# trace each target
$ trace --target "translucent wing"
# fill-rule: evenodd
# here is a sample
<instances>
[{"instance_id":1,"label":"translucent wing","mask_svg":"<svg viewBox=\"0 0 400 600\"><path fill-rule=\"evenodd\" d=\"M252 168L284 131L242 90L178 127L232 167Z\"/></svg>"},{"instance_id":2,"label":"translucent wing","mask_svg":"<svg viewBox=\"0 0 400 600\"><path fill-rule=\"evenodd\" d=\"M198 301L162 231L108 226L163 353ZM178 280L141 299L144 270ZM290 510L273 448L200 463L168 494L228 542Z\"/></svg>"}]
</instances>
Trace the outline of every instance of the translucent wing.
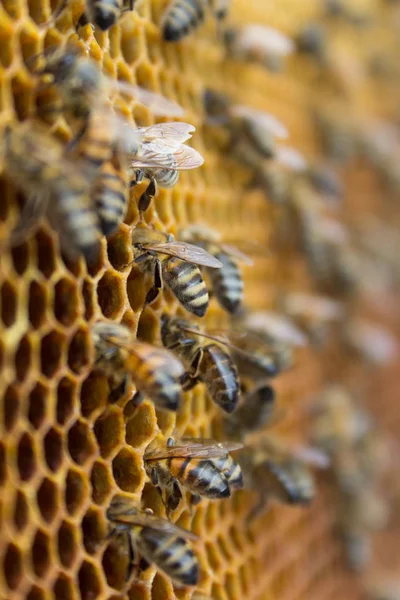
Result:
<instances>
[{"instance_id":1,"label":"translucent wing","mask_svg":"<svg viewBox=\"0 0 400 600\"><path fill-rule=\"evenodd\" d=\"M285 126L278 118L271 114L264 111L260 111L244 105L234 105L230 110L231 114L234 116L246 118L254 120L258 124L260 128L266 128L270 133L278 138L286 139L290 134Z\"/></svg>"},{"instance_id":2,"label":"translucent wing","mask_svg":"<svg viewBox=\"0 0 400 600\"><path fill-rule=\"evenodd\" d=\"M29 235L33 233L40 224L41 219L44 217L48 204L48 196L40 195L29 198L26 203L22 211L20 218L15 227L11 232L10 239L11 246L16 246L24 242Z\"/></svg>"},{"instance_id":3,"label":"translucent wing","mask_svg":"<svg viewBox=\"0 0 400 600\"><path fill-rule=\"evenodd\" d=\"M163 244L147 245L145 247L160 253L165 254L179 258L182 260L195 264L205 266L212 268L220 268L223 266L221 262L203 249L197 246L183 242L175 241Z\"/></svg>"},{"instance_id":4,"label":"translucent wing","mask_svg":"<svg viewBox=\"0 0 400 600\"><path fill-rule=\"evenodd\" d=\"M172 446L166 446L145 452L144 456L145 460L157 460L165 458L177 457L206 458L217 458L225 455L229 452L241 449L244 445L234 442L220 442L211 439L191 438L183 438L182 440L178 440L176 444Z\"/></svg>"},{"instance_id":5,"label":"translucent wing","mask_svg":"<svg viewBox=\"0 0 400 600\"><path fill-rule=\"evenodd\" d=\"M158 168L176 170L190 170L201 166L205 162L200 153L189 146L181 144L178 150L169 153L163 152L155 152L153 144L143 144L140 149L140 152L129 156L129 163L132 168Z\"/></svg>"},{"instance_id":6,"label":"translucent wing","mask_svg":"<svg viewBox=\"0 0 400 600\"><path fill-rule=\"evenodd\" d=\"M292 455L297 459L309 465L322 469L326 469L330 466L331 462L330 458L326 453L321 450L317 448L306 446L296 446L291 449Z\"/></svg>"},{"instance_id":7,"label":"translucent wing","mask_svg":"<svg viewBox=\"0 0 400 600\"><path fill-rule=\"evenodd\" d=\"M245 51L254 49L267 54L271 53L281 56L285 56L294 52L295 48L294 42L285 35L271 27L256 24L252 24L243 28L239 34L237 44Z\"/></svg>"},{"instance_id":8,"label":"translucent wing","mask_svg":"<svg viewBox=\"0 0 400 600\"><path fill-rule=\"evenodd\" d=\"M159 152L163 152L162 148L175 148L180 146L180 144L191 138L195 128L193 125L181 122L173 122L169 123L163 123L157 124L147 127L141 127L136 130L136 132L142 142L151 142L155 144L159 143L160 147Z\"/></svg>"},{"instance_id":9,"label":"translucent wing","mask_svg":"<svg viewBox=\"0 0 400 600\"><path fill-rule=\"evenodd\" d=\"M132 97L138 100L143 104L156 116L162 116L181 117L185 111L180 105L173 101L168 99L161 94L143 88L125 81L117 80L107 77L108 85L114 90Z\"/></svg>"},{"instance_id":10,"label":"translucent wing","mask_svg":"<svg viewBox=\"0 0 400 600\"><path fill-rule=\"evenodd\" d=\"M198 536L172 523L166 519L161 518L144 511L142 512L133 507L130 507L127 502L123 502L110 507L107 514L109 519L120 524L124 524L128 526L139 526L152 528L152 529L170 533L172 535L178 535L188 539L197 540Z\"/></svg>"},{"instance_id":11,"label":"translucent wing","mask_svg":"<svg viewBox=\"0 0 400 600\"><path fill-rule=\"evenodd\" d=\"M228 244L223 243L219 244L222 251L227 254L241 261L250 266L253 266L253 261L251 258L234 246L229 245L229 244Z\"/></svg>"},{"instance_id":12,"label":"translucent wing","mask_svg":"<svg viewBox=\"0 0 400 600\"><path fill-rule=\"evenodd\" d=\"M281 164L290 169L297 172L303 172L307 167L307 162L303 154L294 148L287 146L281 146L276 148L276 161Z\"/></svg>"},{"instance_id":13,"label":"translucent wing","mask_svg":"<svg viewBox=\"0 0 400 600\"><path fill-rule=\"evenodd\" d=\"M289 319L278 313L271 311L263 311L252 313L246 317L246 325L255 331L263 332L279 341L285 342L295 346L304 346L308 344L308 340L304 333Z\"/></svg>"},{"instance_id":14,"label":"translucent wing","mask_svg":"<svg viewBox=\"0 0 400 600\"><path fill-rule=\"evenodd\" d=\"M133 355L146 358L151 356L151 360L159 362L159 367L168 368L169 371L173 376L178 377L183 374L184 370L183 366L179 360L170 352L163 348L159 348L143 342L128 338L122 339L116 336L106 335L104 337L109 343L118 347Z\"/></svg>"}]
</instances>

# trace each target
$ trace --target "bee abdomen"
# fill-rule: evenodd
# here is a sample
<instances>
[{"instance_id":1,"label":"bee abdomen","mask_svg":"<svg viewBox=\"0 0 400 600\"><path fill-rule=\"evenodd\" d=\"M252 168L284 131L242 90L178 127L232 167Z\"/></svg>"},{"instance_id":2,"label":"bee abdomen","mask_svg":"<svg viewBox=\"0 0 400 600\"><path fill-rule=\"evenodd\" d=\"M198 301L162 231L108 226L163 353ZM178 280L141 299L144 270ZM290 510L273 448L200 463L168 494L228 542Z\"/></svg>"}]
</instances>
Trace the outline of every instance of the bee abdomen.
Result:
<instances>
[{"instance_id":1,"label":"bee abdomen","mask_svg":"<svg viewBox=\"0 0 400 600\"><path fill-rule=\"evenodd\" d=\"M103 234L107 236L112 234L124 218L127 206L127 200L125 192L125 180L112 165L107 164L103 172L101 172L97 180L93 194L93 199L97 209L101 227Z\"/></svg>"},{"instance_id":2,"label":"bee abdomen","mask_svg":"<svg viewBox=\"0 0 400 600\"><path fill-rule=\"evenodd\" d=\"M153 358L151 351L139 361L135 373L135 379L139 388L145 393L158 405L167 409L176 411L179 405L182 391L179 384L167 370L158 368L159 362L158 357Z\"/></svg>"},{"instance_id":3,"label":"bee abdomen","mask_svg":"<svg viewBox=\"0 0 400 600\"><path fill-rule=\"evenodd\" d=\"M243 474L240 465L235 461L228 455L212 460L213 464L221 471L226 478L230 486L234 488L239 489L243 488L244 483L243 478Z\"/></svg>"},{"instance_id":4,"label":"bee abdomen","mask_svg":"<svg viewBox=\"0 0 400 600\"><path fill-rule=\"evenodd\" d=\"M71 237L70 243L75 246L88 258L94 258L94 254L99 251L99 225L97 217L91 206L88 205L88 196L82 189L73 189L71 181L71 187L63 191L59 196L59 200L57 204L57 212L67 233L70 233Z\"/></svg>"},{"instance_id":5,"label":"bee abdomen","mask_svg":"<svg viewBox=\"0 0 400 600\"><path fill-rule=\"evenodd\" d=\"M235 365L230 356L221 348L215 344L211 344L206 346L201 366L202 377L213 400L217 404L226 412L230 413L234 411L239 401L239 390L238 373Z\"/></svg>"},{"instance_id":6,"label":"bee abdomen","mask_svg":"<svg viewBox=\"0 0 400 600\"><path fill-rule=\"evenodd\" d=\"M144 527L138 539L139 552L150 559L172 579L176 582L182 585L196 585L199 580L199 567L197 559L193 551L189 546L184 538L159 531L155 532L152 529Z\"/></svg>"},{"instance_id":7,"label":"bee abdomen","mask_svg":"<svg viewBox=\"0 0 400 600\"><path fill-rule=\"evenodd\" d=\"M163 262L163 275L166 283L170 288L176 297L187 310L197 316L203 317L208 307L209 299L208 292L200 271L197 266L183 261L176 258L170 258Z\"/></svg>"},{"instance_id":8,"label":"bee abdomen","mask_svg":"<svg viewBox=\"0 0 400 600\"><path fill-rule=\"evenodd\" d=\"M171 460L170 467L171 471L176 477L181 484L195 494L212 499L218 499L230 497L230 490L228 482L226 478L216 466L209 460L195 460L190 458L184 459L175 458Z\"/></svg>"},{"instance_id":9,"label":"bee abdomen","mask_svg":"<svg viewBox=\"0 0 400 600\"><path fill-rule=\"evenodd\" d=\"M207 269L213 286L213 290L221 306L230 313L234 313L239 307L242 302L244 286L240 271L236 263L227 255L223 253L219 253L214 256L223 263L222 269Z\"/></svg>"},{"instance_id":10,"label":"bee abdomen","mask_svg":"<svg viewBox=\"0 0 400 600\"><path fill-rule=\"evenodd\" d=\"M122 9L122 0L92 0L88 2L88 14L90 21L94 22L103 31L105 31L115 24Z\"/></svg>"},{"instance_id":11,"label":"bee abdomen","mask_svg":"<svg viewBox=\"0 0 400 600\"><path fill-rule=\"evenodd\" d=\"M166 169L160 169L154 172L155 179L160 187L166 188L170 188L174 186L177 182L179 178L179 173L177 170L164 168Z\"/></svg>"},{"instance_id":12,"label":"bee abdomen","mask_svg":"<svg viewBox=\"0 0 400 600\"><path fill-rule=\"evenodd\" d=\"M277 465L271 461L266 461L266 467L271 473L280 483L283 489L283 498L280 499L290 504L309 504L312 500L314 496L314 485L312 479L305 473L301 472L301 478L288 467Z\"/></svg>"},{"instance_id":13,"label":"bee abdomen","mask_svg":"<svg viewBox=\"0 0 400 600\"><path fill-rule=\"evenodd\" d=\"M166 41L178 41L188 34L202 22L204 18L204 12L205 0L174 0L165 14L163 28L163 36Z\"/></svg>"}]
</instances>

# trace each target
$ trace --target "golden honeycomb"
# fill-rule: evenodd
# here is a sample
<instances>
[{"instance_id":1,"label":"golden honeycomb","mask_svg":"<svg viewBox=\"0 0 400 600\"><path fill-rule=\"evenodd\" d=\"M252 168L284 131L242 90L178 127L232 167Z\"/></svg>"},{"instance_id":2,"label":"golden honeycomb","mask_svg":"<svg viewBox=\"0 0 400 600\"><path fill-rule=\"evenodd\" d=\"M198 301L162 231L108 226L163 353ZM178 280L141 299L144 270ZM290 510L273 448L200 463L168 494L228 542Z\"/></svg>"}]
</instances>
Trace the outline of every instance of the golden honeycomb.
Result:
<instances>
[{"instance_id":1,"label":"golden honeycomb","mask_svg":"<svg viewBox=\"0 0 400 600\"><path fill-rule=\"evenodd\" d=\"M159 343L158 322L166 304L173 308L175 300L166 292L151 307L143 308L147 287L138 269L124 267L131 260L130 235L138 216L133 191L128 215L115 236L102 242L101 262L89 269L83 260L73 264L61 257L57 236L47 223L18 247L8 248L8 234L18 220L23 200L4 175L1 180L0 239L3 245L0 260L0 425L0 598L6 600L116 600L125 596L137 600L189 599L197 593L215 600L320 600L360 598L359 581L347 574L339 545L332 535L334 512L333 499L323 484L311 509L272 506L251 526L246 519L255 495L243 490L225 502L202 502L192 510L183 504L175 516L180 525L200 535L195 547L202 568L199 590L175 589L167 578L151 567L126 591L127 558L113 540L107 539L106 508L117 493L163 515L162 505L143 468L143 452L156 435L209 437L220 434L220 414L200 386L186 395L179 414L160 412L147 400L135 410L130 404L107 406L107 382L94 370L89 328L99 317L124 322L143 339ZM350 82L345 102L333 95L329 82L320 85L313 60L298 55L290 59L284 74L268 74L258 66L225 59L214 21L208 19L194 35L175 45L161 40L159 25L167 0L137 0L137 9L124 14L117 25L105 33L87 26L80 30L81 41L107 74L162 93L185 107L184 120L195 125L194 145L206 159L203 168L182 175L176 188L160 191L146 214L147 222L174 234L180 227L200 221L210 224L231 239L252 239L269 250L256 256L254 267L244 269L246 305L259 310L273 305L277 285L313 289L303 256L296 251L269 249L282 211L266 202L260 191L246 189L247 170L221 153L216 138L205 125L201 96L207 86L230 94L235 101L273 112L289 127L291 143L308 156L318 156L320 148L313 115L317 108L347 110L347 118L358 112L391 117L397 100L389 80L380 84L366 77L356 85ZM57 6L56 0L1 0L0 5L0 124L30 117L36 109L36 82L28 67L30 58L52 45L78 38L74 25L84 6L80 0L73 0L54 26L42 27ZM278 430L290 438L304 438L308 421L306 402L329 377L362 381L365 374L335 347L320 352L300 351L295 367L276 382L280 400L291 409ZM323 19L318 0L232 0L231 23L256 22L274 26L293 37L311 19ZM382 0L354 0L352 4L367 12L375 25L360 31L339 23L326 23L336 52L362 62L371 47L393 46L387 29L394 8ZM382 193L379 181L367 166L356 164L343 170L346 183L346 219L362 209L377 207ZM381 417L394 426L395 371L369 375L369 395L381 393ZM151 125L153 116L142 104L124 99L119 108L138 125ZM207 326L229 322L213 299L205 321ZM70 136L69 124L62 116L52 126L64 140Z\"/></svg>"}]
</instances>

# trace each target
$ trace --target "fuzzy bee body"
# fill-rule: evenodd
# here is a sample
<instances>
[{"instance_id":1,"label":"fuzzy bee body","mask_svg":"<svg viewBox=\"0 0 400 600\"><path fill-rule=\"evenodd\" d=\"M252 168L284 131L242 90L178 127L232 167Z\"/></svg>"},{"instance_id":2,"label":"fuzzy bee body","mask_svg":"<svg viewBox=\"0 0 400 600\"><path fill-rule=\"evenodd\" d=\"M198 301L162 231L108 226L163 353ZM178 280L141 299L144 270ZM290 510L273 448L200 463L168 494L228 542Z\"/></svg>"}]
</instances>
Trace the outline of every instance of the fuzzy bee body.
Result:
<instances>
[{"instance_id":1,"label":"fuzzy bee body","mask_svg":"<svg viewBox=\"0 0 400 600\"><path fill-rule=\"evenodd\" d=\"M92 337L96 352L96 365L109 377L111 390L110 400L115 402L127 393L132 380L139 391L149 396L159 407L171 410L177 410L180 401L181 389L179 382L179 377L182 373L182 367L171 354L166 354L164 350L132 339L131 333L123 325L99 322L92 327Z\"/></svg>"},{"instance_id":2,"label":"fuzzy bee body","mask_svg":"<svg viewBox=\"0 0 400 600\"><path fill-rule=\"evenodd\" d=\"M102 167L95 181L92 197L95 204L101 227L103 234L107 236L112 235L124 218L127 208L127 180L125 170L113 161L108 161Z\"/></svg>"},{"instance_id":3,"label":"fuzzy bee body","mask_svg":"<svg viewBox=\"0 0 400 600\"><path fill-rule=\"evenodd\" d=\"M164 16L163 29L163 36L166 41L178 41L190 33L195 29L200 26L204 19L207 0L172 0L172 3L167 10Z\"/></svg>"},{"instance_id":4,"label":"fuzzy bee body","mask_svg":"<svg viewBox=\"0 0 400 600\"><path fill-rule=\"evenodd\" d=\"M199 268L195 265L189 264L177 258L171 257L162 261L162 269L164 281L168 286L182 305L190 312L198 316L204 316L208 307L209 297L207 289Z\"/></svg>"},{"instance_id":5,"label":"fuzzy bee body","mask_svg":"<svg viewBox=\"0 0 400 600\"><path fill-rule=\"evenodd\" d=\"M81 18L79 24L82 25L88 22L94 23L96 25L103 31L107 30L117 22L125 6L127 10L133 10L135 0L129 0L129 3L125 0L86 0L85 14Z\"/></svg>"},{"instance_id":6,"label":"fuzzy bee body","mask_svg":"<svg viewBox=\"0 0 400 600\"><path fill-rule=\"evenodd\" d=\"M244 285L239 268L234 259L228 255L218 251L215 255L223 264L223 268L215 272L210 270L209 274L212 284L214 292L219 302L224 309L231 313L235 313L241 304L243 299L243 295Z\"/></svg>"},{"instance_id":7,"label":"fuzzy bee body","mask_svg":"<svg viewBox=\"0 0 400 600\"><path fill-rule=\"evenodd\" d=\"M196 338L196 327L184 319L174 318L163 315L161 335L164 346L173 350L182 360L188 369L184 384L187 390L196 385L197 381L203 381L213 401L226 412L231 413L235 409L239 399L239 386L237 369L229 353L216 343L207 343L201 338ZM194 332L194 333L185 333L185 327Z\"/></svg>"},{"instance_id":8,"label":"fuzzy bee body","mask_svg":"<svg viewBox=\"0 0 400 600\"><path fill-rule=\"evenodd\" d=\"M243 487L243 480L240 465L227 452L241 447L241 444L219 443L213 440L206 440L191 438L176 441L170 438L164 448L147 451L144 458L146 471L153 484L159 488L160 492L165 494L165 504L169 510L176 510L182 497L181 487L187 490L196 498L221 499L229 497L232 489L237 489Z\"/></svg>"},{"instance_id":9,"label":"fuzzy bee body","mask_svg":"<svg viewBox=\"0 0 400 600\"><path fill-rule=\"evenodd\" d=\"M130 553L136 559L137 553L149 564L154 564L166 574L178 586L194 586L199 582L200 572L198 561L187 539L198 539L193 534L171 523L165 519L158 518L149 511L140 511L134 507L126 500L122 500L112 504L107 511L107 516L112 526L112 532L117 535L124 534L129 546Z\"/></svg>"}]
</instances>

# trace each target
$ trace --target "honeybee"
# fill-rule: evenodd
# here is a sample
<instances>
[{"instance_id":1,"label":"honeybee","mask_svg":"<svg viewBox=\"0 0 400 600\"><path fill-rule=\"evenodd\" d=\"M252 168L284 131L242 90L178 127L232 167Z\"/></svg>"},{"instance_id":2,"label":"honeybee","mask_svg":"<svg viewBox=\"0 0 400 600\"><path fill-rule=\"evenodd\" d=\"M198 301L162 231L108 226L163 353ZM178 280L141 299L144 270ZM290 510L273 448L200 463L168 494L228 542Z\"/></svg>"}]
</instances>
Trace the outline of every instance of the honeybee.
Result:
<instances>
[{"instance_id":1,"label":"honeybee","mask_svg":"<svg viewBox=\"0 0 400 600\"><path fill-rule=\"evenodd\" d=\"M268 436L263 438L256 447L250 447L243 452L240 462L245 475L245 484L251 489L258 491L260 496L259 501L249 517L254 518L270 498L285 504L309 505L315 496L315 481L311 468L311 464L320 468L327 468L327 456L315 448L290 447L277 437Z\"/></svg>"},{"instance_id":2,"label":"honeybee","mask_svg":"<svg viewBox=\"0 0 400 600\"><path fill-rule=\"evenodd\" d=\"M203 248L209 253L219 260L224 266L218 270L214 270L206 269L212 284L212 289L220 305L226 310L231 313L235 313L239 308L242 302L244 283L237 263L238 259L243 261L249 265L253 264L251 260L236 248L222 242L220 234L216 231L203 225L192 225L180 231L179 236L183 241L193 243Z\"/></svg>"},{"instance_id":3,"label":"honeybee","mask_svg":"<svg viewBox=\"0 0 400 600\"><path fill-rule=\"evenodd\" d=\"M224 419L224 430L228 438L243 440L247 434L263 429L267 423L271 422L272 418L276 413L276 394L273 388L267 383L259 384L250 389L242 381L241 388L241 401L235 412Z\"/></svg>"},{"instance_id":4,"label":"honeybee","mask_svg":"<svg viewBox=\"0 0 400 600\"><path fill-rule=\"evenodd\" d=\"M106 236L112 235L123 220L125 216L127 208L127 174L120 162L117 153L111 160L104 163L101 167L95 180L91 191L92 197L100 223L102 233Z\"/></svg>"},{"instance_id":5,"label":"honeybee","mask_svg":"<svg viewBox=\"0 0 400 600\"><path fill-rule=\"evenodd\" d=\"M307 175L311 183L316 190L316 191L321 193L329 199L337 202L342 200L344 194L343 183L334 169L326 164L316 164L309 167L307 171Z\"/></svg>"},{"instance_id":6,"label":"honeybee","mask_svg":"<svg viewBox=\"0 0 400 600\"><path fill-rule=\"evenodd\" d=\"M164 493L164 503L168 510L176 510L182 498L181 486L189 491L196 500L200 497L212 499L222 499L231 496L231 488L236 489L243 487L243 478L239 464L227 453L242 448L241 444L191 438L176 441L172 438L169 438L165 447L146 450L144 457L146 472L154 486Z\"/></svg>"},{"instance_id":7,"label":"honeybee","mask_svg":"<svg viewBox=\"0 0 400 600\"><path fill-rule=\"evenodd\" d=\"M117 22L123 11L132 11L134 8L135 0L86 0L85 11L78 20L77 27L86 26L89 22L97 25L102 31L106 31ZM50 19L45 23L46 27L52 25L59 17L68 5L69 0L62 0L54 12Z\"/></svg>"},{"instance_id":8,"label":"honeybee","mask_svg":"<svg viewBox=\"0 0 400 600\"><path fill-rule=\"evenodd\" d=\"M207 335L203 334L197 326L184 319L169 316L164 314L161 320L161 335L164 346L169 348L181 358L187 370L182 380L184 389L191 389L200 381L204 382L212 400L226 412L230 413L234 411L239 401L239 386L237 369L229 353L219 343L215 343L214 338L207 342Z\"/></svg>"},{"instance_id":9,"label":"honeybee","mask_svg":"<svg viewBox=\"0 0 400 600\"><path fill-rule=\"evenodd\" d=\"M298 51L311 56L317 60L321 64L326 64L327 58L327 34L325 29L320 23L309 23L298 34L296 42Z\"/></svg>"},{"instance_id":10,"label":"honeybee","mask_svg":"<svg viewBox=\"0 0 400 600\"><path fill-rule=\"evenodd\" d=\"M239 28L227 28L224 33L224 42L229 56L233 58L250 62L258 63L270 70L276 72L282 70L282 60L287 56L294 52L295 46L292 40L274 28L256 24L252 24Z\"/></svg>"},{"instance_id":11,"label":"honeybee","mask_svg":"<svg viewBox=\"0 0 400 600\"><path fill-rule=\"evenodd\" d=\"M19 244L30 231L38 225L43 215L47 214L58 229L62 250L74 259L82 253L89 263L97 260L100 250L100 229L98 219L90 198L88 183L84 175L75 164L65 158L63 146L43 127L36 123L25 122L5 129L2 141L2 154L4 158L5 173L12 181L28 198L19 223L11 235L11 244Z\"/></svg>"},{"instance_id":12,"label":"honeybee","mask_svg":"<svg viewBox=\"0 0 400 600\"><path fill-rule=\"evenodd\" d=\"M353 318L343 322L341 333L342 339L351 353L358 355L361 359L368 363L379 366L390 364L398 356L399 350L399 346L397 340L389 331L382 327L366 320Z\"/></svg>"},{"instance_id":13,"label":"honeybee","mask_svg":"<svg viewBox=\"0 0 400 600\"><path fill-rule=\"evenodd\" d=\"M127 393L132 382L134 382L138 391L133 398L138 401L143 394L147 395L161 408L177 411L181 396L181 388L179 380L183 373L183 368L181 364L170 352L133 339L132 333L125 326L116 323L98 322L92 326L91 335L96 353L96 366L104 372L109 379L111 392L109 398L111 402L116 402Z\"/></svg>"},{"instance_id":14,"label":"honeybee","mask_svg":"<svg viewBox=\"0 0 400 600\"><path fill-rule=\"evenodd\" d=\"M124 498L110 505L107 511L107 517L111 523L113 535L124 536L133 562L137 555L141 556L149 565L153 563L162 571L178 586L194 586L198 584L200 576L200 570L197 558L187 540L198 540L197 536L173 524L167 520L154 516L150 510L140 511Z\"/></svg>"},{"instance_id":15,"label":"honeybee","mask_svg":"<svg viewBox=\"0 0 400 600\"><path fill-rule=\"evenodd\" d=\"M172 235L152 230L143 225L138 225L133 232L132 238L134 261L143 272L150 275L153 279L153 285L147 294L146 299L147 304L153 302L162 288L164 281L185 309L198 316L204 316L208 306L208 292L200 271L197 265L201 265L213 268L222 268L222 263L201 248L182 242L175 242Z\"/></svg>"},{"instance_id":16,"label":"honeybee","mask_svg":"<svg viewBox=\"0 0 400 600\"><path fill-rule=\"evenodd\" d=\"M169 41L178 41L185 37L200 26L204 20L207 7L208 5L211 9L217 21L222 21L227 16L230 0L173 0L163 16L162 33L164 40Z\"/></svg>"},{"instance_id":17,"label":"honeybee","mask_svg":"<svg viewBox=\"0 0 400 600\"><path fill-rule=\"evenodd\" d=\"M262 158L270 159L276 156L276 139L286 139L289 135L286 127L277 117L269 113L253 109L247 106L233 104L227 96L213 90L206 90L204 97L204 102L209 124L223 124L230 132L229 150L233 156L249 167L256 167Z\"/></svg>"},{"instance_id":18,"label":"honeybee","mask_svg":"<svg viewBox=\"0 0 400 600\"><path fill-rule=\"evenodd\" d=\"M166 188L173 187L177 182L180 170L194 169L202 165L205 159L195 150L183 143L191 138L195 128L191 125L184 123L172 122L157 124L149 127L133 129L125 126L126 134L123 134L124 142L123 150L126 155L129 166L128 172L132 185L139 183L145 178L150 180L149 185L139 201L139 212L144 212L157 191L157 185Z\"/></svg>"}]
</instances>

